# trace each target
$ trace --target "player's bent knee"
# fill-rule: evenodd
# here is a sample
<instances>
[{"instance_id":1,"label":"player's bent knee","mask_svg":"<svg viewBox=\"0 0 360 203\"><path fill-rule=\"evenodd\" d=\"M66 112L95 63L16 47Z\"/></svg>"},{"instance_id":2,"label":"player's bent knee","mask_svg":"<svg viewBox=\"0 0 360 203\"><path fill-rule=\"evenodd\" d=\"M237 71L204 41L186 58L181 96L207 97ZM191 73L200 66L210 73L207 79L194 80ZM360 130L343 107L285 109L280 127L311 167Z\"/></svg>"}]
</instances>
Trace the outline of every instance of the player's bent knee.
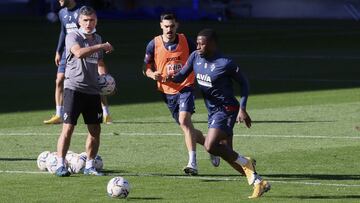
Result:
<instances>
[{"instance_id":1,"label":"player's bent knee","mask_svg":"<svg viewBox=\"0 0 360 203\"><path fill-rule=\"evenodd\" d=\"M214 154L215 150L215 146L209 142L204 141L206 142L204 142L204 147L207 152L211 154L212 154L216 155Z\"/></svg>"}]
</instances>

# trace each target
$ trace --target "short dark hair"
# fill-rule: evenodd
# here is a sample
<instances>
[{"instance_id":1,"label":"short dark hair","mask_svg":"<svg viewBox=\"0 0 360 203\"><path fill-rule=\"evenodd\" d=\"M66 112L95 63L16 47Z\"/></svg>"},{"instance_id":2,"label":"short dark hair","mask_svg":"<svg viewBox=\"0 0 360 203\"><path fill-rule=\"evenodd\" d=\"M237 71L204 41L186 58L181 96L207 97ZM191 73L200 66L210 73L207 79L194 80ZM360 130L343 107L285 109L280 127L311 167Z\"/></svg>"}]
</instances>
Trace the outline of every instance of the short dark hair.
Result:
<instances>
[{"instance_id":1,"label":"short dark hair","mask_svg":"<svg viewBox=\"0 0 360 203\"><path fill-rule=\"evenodd\" d=\"M167 20L173 20L177 21L176 15L174 13L170 12L165 12L161 14L160 17L160 21Z\"/></svg>"},{"instance_id":2,"label":"short dark hair","mask_svg":"<svg viewBox=\"0 0 360 203\"><path fill-rule=\"evenodd\" d=\"M198 33L198 36L203 36L207 38L208 40L212 40L216 42L218 41L218 37L216 32L212 29L207 28L202 30Z\"/></svg>"},{"instance_id":3,"label":"short dark hair","mask_svg":"<svg viewBox=\"0 0 360 203\"><path fill-rule=\"evenodd\" d=\"M91 16L89 15L95 14L96 16L96 12L92 7L88 6L82 6L79 11L79 14L82 15Z\"/></svg>"}]
</instances>

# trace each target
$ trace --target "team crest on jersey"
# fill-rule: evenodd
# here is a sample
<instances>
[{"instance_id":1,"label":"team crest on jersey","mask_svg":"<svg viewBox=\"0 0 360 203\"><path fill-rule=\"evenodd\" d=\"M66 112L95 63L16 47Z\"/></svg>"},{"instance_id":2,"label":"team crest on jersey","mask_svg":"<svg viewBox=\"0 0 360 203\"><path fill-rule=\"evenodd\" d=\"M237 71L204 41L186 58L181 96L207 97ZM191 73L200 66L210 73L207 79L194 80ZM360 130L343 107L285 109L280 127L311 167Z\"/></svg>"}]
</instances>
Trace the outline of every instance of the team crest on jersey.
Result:
<instances>
[{"instance_id":1,"label":"team crest on jersey","mask_svg":"<svg viewBox=\"0 0 360 203\"><path fill-rule=\"evenodd\" d=\"M212 84L211 77L207 74L204 75L204 74L197 73L196 77L198 84L204 86L208 87L212 87Z\"/></svg>"}]
</instances>

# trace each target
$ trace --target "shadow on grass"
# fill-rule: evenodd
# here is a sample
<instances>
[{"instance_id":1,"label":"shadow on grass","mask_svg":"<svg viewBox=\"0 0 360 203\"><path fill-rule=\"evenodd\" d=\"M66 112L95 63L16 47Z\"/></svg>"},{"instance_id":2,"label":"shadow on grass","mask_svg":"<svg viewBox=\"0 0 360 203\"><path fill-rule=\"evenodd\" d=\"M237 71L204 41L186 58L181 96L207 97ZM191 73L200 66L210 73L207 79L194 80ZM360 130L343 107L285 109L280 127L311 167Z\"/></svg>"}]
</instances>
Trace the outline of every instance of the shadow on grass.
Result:
<instances>
[{"instance_id":1,"label":"shadow on grass","mask_svg":"<svg viewBox=\"0 0 360 203\"><path fill-rule=\"evenodd\" d=\"M264 121L260 120L251 121L254 123L277 123L275 124L280 123L325 123L336 122L334 121L314 121L310 120L308 121L292 120L272 120Z\"/></svg>"},{"instance_id":2,"label":"shadow on grass","mask_svg":"<svg viewBox=\"0 0 360 203\"><path fill-rule=\"evenodd\" d=\"M155 197L129 197L125 199L128 201L130 200L143 201L141 200L146 201L159 200L163 200L163 198Z\"/></svg>"},{"instance_id":3,"label":"shadow on grass","mask_svg":"<svg viewBox=\"0 0 360 203\"><path fill-rule=\"evenodd\" d=\"M38 159L34 158L0 158L0 161L35 161Z\"/></svg>"},{"instance_id":4,"label":"shadow on grass","mask_svg":"<svg viewBox=\"0 0 360 203\"><path fill-rule=\"evenodd\" d=\"M317 121L311 120L307 121L299 120L266 120L268 121L262 120L253 120L252 123L277 123L275 124L282 123L325 123L336 122L334 121ZM118 124L160 124L173 123L176 121L172 120L167 120L169 121L113 121L113 123ZM208 123L208 121L191 121L194 123ZM169 117L170 119L170 116Z\"/></svg>"},{"instance_id":5,"label":"shadow on grass","mask_svg":"<svg viewBox=\"0 0 360 203\"><path fill-rule=\"evenodd\" d=\"M300 180L360 180L360 175L356 175L348 174L347 175L341 174L262 174L262 176L272 178L278 178L282 180L295 180L293 179Z\"/></svg>"},{"instance_id":6,"label":"shadow on grass","mask_svg":"<svg viewBox=\"0 0 360 203\"><path fill-rule=\"evenodd\" d=\"M292 198L305 200L308 199L306 200L327 199L346 199L360 199L360 195L312 195L314 196L308 195L297 195L293 196L272 196L270 197L282 198L287 199Z\"/></svg>"}]
</instances>

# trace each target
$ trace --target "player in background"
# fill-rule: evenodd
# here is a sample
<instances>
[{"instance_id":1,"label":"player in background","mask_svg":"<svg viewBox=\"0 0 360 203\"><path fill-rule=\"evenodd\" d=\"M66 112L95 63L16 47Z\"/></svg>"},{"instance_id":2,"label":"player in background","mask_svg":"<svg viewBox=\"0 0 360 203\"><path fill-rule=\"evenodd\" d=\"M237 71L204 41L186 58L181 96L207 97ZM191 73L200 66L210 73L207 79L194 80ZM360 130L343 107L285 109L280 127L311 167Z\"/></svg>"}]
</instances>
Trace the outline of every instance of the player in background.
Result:
<instances>
[{"instance_id":1,"label":"player in background","mask_svg":"<svg viewBox=\"0 0 360 203\"><path fill-rule=\"evenodd\" d=\"M55 96L56 111L55 115L48 120L43 121L46 124L58 124L62 123L63 119L63 93L64 85L66 60L65 51L65 38L67 34L72 32L78 29L78 22L79 10L80 6L76 2L75 0L59 0L59 3L62 8L59 12L59 18L61 25L61 29L58 41L58 43L55 55L55 63L58 68L56 77ZM106 97L102 95L102 104L104 120L103 122L108 124L112 123L109 110L108 102ZM101 71L101 69L98 70Z\"/></svg>"},{"instance_id":2,"label":"player in background","mask_svg":"<svg viewBox=\"0 0 360 203\"><path fill-rule=\"evenodd\" d=\"M196 157L196 143L203 145L205 140L202 132L194 128L191 118L195 108L193 91L194 75L192 72L181 84L177 84L170 82L162 82L162 78L166 76L170 70L170 72L177 72L181 70L187 59L190 53L196 49L194 43L190 42L184 34L177 34L178 23L176 17L173 13L165 12L160 17L160 26L162 30L162 35L157 36L149 42L146 48L146 53L144 61L144 73L147 77L157 81L157 86L174 119L180 125L185 137L185 142L188 152L189 158L187 166L183 169L185 173L191 175L197 175L198 171ZM214 166L219 166L219 157L212 156L212 162Z\"/></svg>"},{"instance_id":3,"label":"player in background","mask_svg":"<svg viewBox=\"0 0 360 203\"><path fill-rule=\"evenodd\" d=\"M66 68L64 84L64 119L62 131L58 139L57 148L57 155L58 159L56 175L61 177L71 175L64 164L65 156L69 148L72 135L77 123L78 117L82 114L85 124L87 124L88 134L86 142L86 149L87 157L84 175L94 175L99 176L104 174L97 171L94 166L94 159L98 151L100 143L100 136L102 117L102 112L100 94L100 89L98 83L99 72L107 72L103 58L104 52L109 53L113 51L113 47L107 42L102 44L101 37L96 33L97 18L95 10L90 7L84 6L79 9L79 22L80 28L66 36Z\"/></svg>"},{"instance_id":4,"label":"player in background","mask_svg":"<svg viewBox=\"0 0 360 203\"><path fill-rule=\"evenodd\" d=\"M241 173L245 173L249 184L254 186L253 194L248 198L258 198L270 189L270 184L264 180L256 172L251 160L238 153L233 150L233 128L236 121L245 123L246 127L251 128L251 119L246 110L249 88L248 82L238 66L229 58L222 55L217 48L217 36L214 30L208 29L201 30L197 37L197 50L190 55L188 61L181 71L174 75L170 73L169 80L178 83L183 81L194 72L199 87L203 95L208 112L208 133L206 137L204 146L207 151L214 155L219 156L229 163L234 169ZM241 85L241 98L240 103L234 95L232 79Z\"/></svg>"}]
</instances>

